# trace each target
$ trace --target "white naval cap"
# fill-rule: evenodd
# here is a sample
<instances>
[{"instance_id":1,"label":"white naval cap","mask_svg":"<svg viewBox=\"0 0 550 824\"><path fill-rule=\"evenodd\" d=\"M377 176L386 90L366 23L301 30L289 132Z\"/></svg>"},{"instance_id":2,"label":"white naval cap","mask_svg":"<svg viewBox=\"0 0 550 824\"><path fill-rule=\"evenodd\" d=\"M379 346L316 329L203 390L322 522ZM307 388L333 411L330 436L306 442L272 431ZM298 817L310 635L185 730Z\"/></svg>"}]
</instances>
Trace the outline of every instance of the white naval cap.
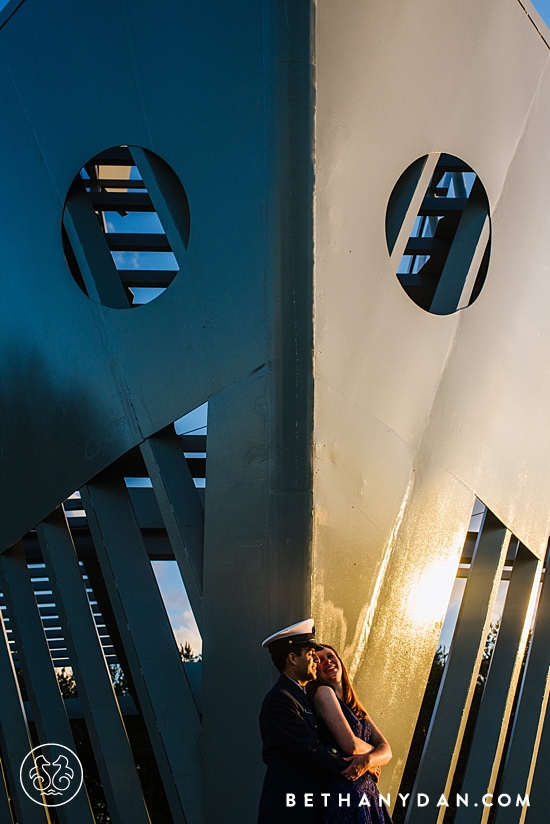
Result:
<instances>
[{"instance_id":1,"label":"white naval cap","mask_svg":"<svg viewBox=\"0 0 550 824\"><path fill-rule=\"evenodd\" d=\"M315 641L315 629L313 619L309 618L278 631L265 639L262 643L262 648L269 648L269 652L283 647L295 645L300 646L308 645L317 650L324 648Z\"/></svg>"}]
</instances>

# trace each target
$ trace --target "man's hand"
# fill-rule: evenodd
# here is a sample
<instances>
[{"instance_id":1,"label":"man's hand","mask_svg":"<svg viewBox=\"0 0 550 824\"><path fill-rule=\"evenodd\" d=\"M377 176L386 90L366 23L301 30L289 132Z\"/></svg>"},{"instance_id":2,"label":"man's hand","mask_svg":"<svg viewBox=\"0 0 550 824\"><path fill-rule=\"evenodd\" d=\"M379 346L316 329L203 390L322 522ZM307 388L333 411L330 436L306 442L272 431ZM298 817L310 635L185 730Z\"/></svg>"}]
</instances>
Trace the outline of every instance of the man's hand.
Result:
<instances>
[{"instance_id":1,"label":"man's hand","mask_svg":"<svg viewBox=\"0 0 550 824\"><path fill-rule=\"evenodd\" d=\"M345 778L351 781L355 781L369 770L370 764L370 753L362 755L345 757L344 760L352 762L349 765L341 774Z\"/></svg>"}]
</instances>

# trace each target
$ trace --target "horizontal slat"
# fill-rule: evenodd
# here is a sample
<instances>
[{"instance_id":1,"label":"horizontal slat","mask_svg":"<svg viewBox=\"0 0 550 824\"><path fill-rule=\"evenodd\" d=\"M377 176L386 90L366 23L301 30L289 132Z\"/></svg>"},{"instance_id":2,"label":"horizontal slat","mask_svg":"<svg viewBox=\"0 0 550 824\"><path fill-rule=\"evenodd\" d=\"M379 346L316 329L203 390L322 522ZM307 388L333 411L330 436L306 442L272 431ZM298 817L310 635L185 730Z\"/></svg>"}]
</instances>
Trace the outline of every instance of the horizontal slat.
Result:
<instances>
[{"instance_id":1,"label":"horizontal slat","mask_svg":"<svg viewBox=\"0 0 550 824\"><path fill-rule=\"evenodd\" d=\"M469 573L469 569L459 569L456 576L459 579L464 579L468 578ZM505 581L509 581L511 577L511 570L504 570L502 574L501 580Z\"/></svg>"},{"instance_id":2,"label":"horizontal slat","mask_svg":"<svg viewBox=\"0 0 550 824\"><path fill-rule=\"evenodd\" d=\"M423 273L411 274L403 274L399 273L398 277L401 284L404 288L414 287L430 289L432 294L436 285L435 281L439 277L440 273L435 273L432 275L427 275ZM433 281L429 280L433 277Z\"/></svg>"},{"instance_id":3,"label":"horizontal slat","mask_svg":"<svg viewBox=\"0 0 550 824\"><path fill-rule=\"evenodd\" d=\"M103 211L148 212L154 212L155 209L148 193L124 192L96 192L94 191L89 193L94 209Z\"/></svg>"},{"instance_id":4,"label":"horizontal slat","mask_svg":"<svg viewBox=\"0 0 550 824\"><path fill-rule=\"evenodd\" d=\"M430 237L410 237L407 242L407 245L404 254L407 255L431 255L435 253L447 253L450 247L450 243L438 238Z\"/></svg>"},{"instance_id":5,"label":"horizontal slat","mask_svg":"<svg viewBox=\"0 0 550 824\"><path fill-rule=\"evenodd\" d=\"M121 281L124 285L133 286L159 288L165 288L170 285L177 274L179 270L146 270L142 269L124 270L118 270Z\"/></svg>"},{"instance_id":6,"label":"horizontal slat","mask_svg":"<svg viewBox=\"0 0 550 824\"><path fill-rule=\"evenodd\" d=\"M131 180L127 178L121 179L110 179L100 178L102 179L92 180L84 179L85 186L92 187L98 187L110 189L145 189L145 183L141 180Z\"/></svg>"},{"instance_id":7,"label":"horizontal slat","mask_svg":"<svg viewBox=\"0 0 550 824\"><path fill-rule=\"evenodd\" d=\"M165 234L159 233L106 233L105 235L109 249L112 251L142 251L171 252L172 250Z\"/></svg>"},{"instance_id":8,"label":"horizontal slat","mask_svg":"<svg viewBox=\"0 0 550 824\"><path fill-rule=\"evenodd\" d=\"M206 478L206 458L189 458L186 459L193 478Z\"/></svg>"},{"instance_id":9,"label":"horizontal slat","mask_svg":"<svg viewBox=\"0 0 550 824\"><path fill-rule=\"evenodd\" d=\"M132 449L119 459L116 462L113 466L113 470L120 471L126 477L148 477L139 449ZM204 478L206 470L206 458L189 458L188 464L193 477ZM205 441L187 441L183 443L183 449L187 452L204 452L206 448L198 448L197 443L201 446L205 445Z\"/></svg>"},{"instance_id":10,"label":"horizontal slat","mask_svg":"<svg viewBox=\"0 0 550 824\"><path fill-rule=\"evenodd\" d=\"M443 216L447 213L452 212L463 211L467 202L467 198L447 198L430 196L426 196L423 201L418 213L420 216Z\"/></svg>"},{"instance_id":11,"label":"horizontal slat","mask_svg":"<svg viewBox=\"0 0 550 824\"><path fill-rule=\"evenodd\" d=\"M66 511L76 511L83 510L84 507L80 498L72 498L64 501L63 506Z\"/></svg>"},{"instance_id":12,"label":"horizontal slat","mask_svg":"<svg viewBox=\"0 0 550 824\"><path fill-rule=\"evenodd\" d=\"M182 443L184 453L185 452L206 453L206 448L207 436L205 435L184 434L179 436Z\"/></svg>"}]
</instances>

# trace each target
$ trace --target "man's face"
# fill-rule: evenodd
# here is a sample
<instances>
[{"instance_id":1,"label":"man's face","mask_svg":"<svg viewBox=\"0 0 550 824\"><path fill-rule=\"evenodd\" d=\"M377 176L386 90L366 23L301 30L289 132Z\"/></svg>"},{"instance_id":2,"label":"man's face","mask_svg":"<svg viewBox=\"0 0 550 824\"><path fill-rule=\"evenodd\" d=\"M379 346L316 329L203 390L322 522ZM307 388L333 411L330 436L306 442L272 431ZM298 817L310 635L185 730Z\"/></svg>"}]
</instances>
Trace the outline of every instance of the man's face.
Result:
<instances>
[{"instance_id":1,"label":"man's face","mask_svg":"<svg viewBox=\"0 0 550 824\"><path fill-rule=\"evenodd\" d=\"M300 656L296 658L296 680L299 682L307 682L315 679L318 660L316 652L313 648L302 647Z\"/></svg>"}]
</instances>

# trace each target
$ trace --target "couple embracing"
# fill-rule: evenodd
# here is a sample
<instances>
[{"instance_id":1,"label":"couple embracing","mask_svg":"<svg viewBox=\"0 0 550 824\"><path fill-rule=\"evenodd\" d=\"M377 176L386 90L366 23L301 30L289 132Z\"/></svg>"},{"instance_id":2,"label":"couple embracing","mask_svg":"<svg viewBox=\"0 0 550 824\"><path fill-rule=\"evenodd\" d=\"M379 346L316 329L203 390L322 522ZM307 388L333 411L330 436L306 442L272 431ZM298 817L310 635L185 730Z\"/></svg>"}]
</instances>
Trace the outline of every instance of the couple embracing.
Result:
<instances>
[{"instance_id":1,"label":"couple embracing","mask_svg":"<svg viewBox=\"0 0 550 824\"><path fill-rule=\"evenodd\" d=\"M263 744L263 759L267 766L257 824L391 824L390 816L379 796L376 784L380 766L391 760L391 748L358 701L340 656L333 648L316 642L313 620L309 619L279 631L266 639L261 646L269 650L274 664L280 673L280 678L264 699L260 715L260 727Z\"/></svg>"}]
</instances>

